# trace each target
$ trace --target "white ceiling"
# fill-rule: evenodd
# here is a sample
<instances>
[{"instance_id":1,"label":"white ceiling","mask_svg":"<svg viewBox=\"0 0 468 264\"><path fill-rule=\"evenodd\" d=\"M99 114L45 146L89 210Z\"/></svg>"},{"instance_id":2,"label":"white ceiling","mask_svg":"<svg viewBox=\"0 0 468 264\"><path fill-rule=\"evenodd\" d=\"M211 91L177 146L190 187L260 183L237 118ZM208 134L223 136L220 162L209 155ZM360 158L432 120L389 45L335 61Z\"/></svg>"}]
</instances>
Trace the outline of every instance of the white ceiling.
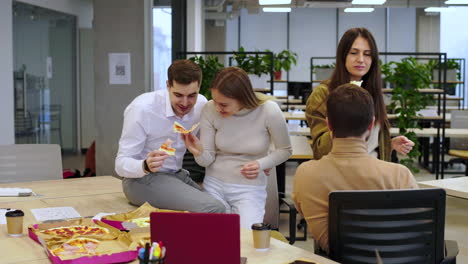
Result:
<instances>
[{"instance_id":1,"label":"white ceiling","mask_svg":"<svg viewBox=\"0 0 468 264\"><path fill-rule=\"evenodd\" d=\"M210 12L224 12L228 11L237 12L239 9L244 8L248 9L249 13L258 13L261 7L266 7L264 6L259 6L258 0L205 0L205 9ZM351 5L352 0L292 0L290 5L274 5L278 7L307 8L340 8L353 7L352 3ZM371 5L367 6L363 5L355 6L354 7L373 7L377 8L396 7L406 8L410 7L413 8L438 7L445 7L445 0L387 0L384 5Z\"/></svg>"}]
</instances>

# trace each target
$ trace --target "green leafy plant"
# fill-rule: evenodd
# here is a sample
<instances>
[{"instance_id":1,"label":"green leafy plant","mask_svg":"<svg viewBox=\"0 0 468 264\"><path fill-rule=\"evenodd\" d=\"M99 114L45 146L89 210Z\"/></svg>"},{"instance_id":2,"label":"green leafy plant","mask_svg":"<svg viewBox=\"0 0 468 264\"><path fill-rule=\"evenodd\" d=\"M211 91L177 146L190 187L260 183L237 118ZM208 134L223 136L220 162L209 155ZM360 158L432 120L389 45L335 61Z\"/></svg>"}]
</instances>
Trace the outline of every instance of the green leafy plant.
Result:
<instances>
[{"instance_id":1,"label":"green leafy plant","mask_svg":"<svg viewBox=\"0 0 468 264\"><path fill-rule=\"evenodd\" d=\"M416 119L418 111L424 109L432 100L431 94L424 94L417 90L420 88L427 88L431 82L431 71L427 64L418 63L415 58L403 58L400 62L392 61L381 66L382 72L385 76L385 81L394 84L392 96L392 101L389 107L393 110L393 113L398 115L396 121L400 134L405 136L414 142L415 145L410 153L408 153L408 157L399 161L414 172L417 172L418 170L414 163L416 158L420 156L417 137L414 132L409 131L410 128L421 128Z\"/></svg>"},{"instance_id":2,"label":"green leafy plant","mask_svg":"<svg viewBox=\"0 0 468 264\"><path fill-rule=\"evenodd\" d=\"M276 72L283 70L288 71L290 70L292 65L296 65L298 56L297 53L287 50L283 50L278 53L277 54L273 53L274 58L273 67L273 71ZM271 60L269 55L265 55L264 58L265 62L268 66L271 64ZM266 51L269 52L273 52L267 49Z\"/></svg>"},{"instance_id":3,"label":"green leafy plant","mask_svg":"<svg viewBox=\"0 0 468 264\"><path fill-rule=\"evenodd\" d=\"M218 57L213 55L210 55L205 58L203 56L199 56L191 57L190 59L199 65L202 70L202 81L199 93L205 96L209 101L211 98L211 94L209 89L212 81L217 73L225 66L220 63Z\"/></svg>"},{"instance_id":4,"label":"green leafy plant","mask_svg":"<svg viewBox=\"0 0 468 264\"><path fill-rule=\"evenodd\" d=\"M270 65L266 63L266 61L265 56L270 56L268 55L262 56L261 54L252 54L252 55L236 53L233 57L236 63L236 66L241 68L249 74L254 74L258 76L260 76L263 74L269 74L270 70ZM238 52L245 52L245 50L242 46L238 50Z\"/></svg>"}]
</instances>

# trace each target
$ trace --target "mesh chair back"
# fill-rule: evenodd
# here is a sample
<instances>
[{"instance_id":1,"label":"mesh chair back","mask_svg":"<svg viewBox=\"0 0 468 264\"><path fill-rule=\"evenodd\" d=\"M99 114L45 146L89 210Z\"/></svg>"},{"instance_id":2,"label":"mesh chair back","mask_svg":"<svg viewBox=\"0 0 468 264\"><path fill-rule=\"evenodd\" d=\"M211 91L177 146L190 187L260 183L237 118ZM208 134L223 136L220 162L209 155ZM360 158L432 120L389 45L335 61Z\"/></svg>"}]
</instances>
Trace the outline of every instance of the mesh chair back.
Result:
<instances>
[{"instance_id":1,"label":"mesh chair back","mask_svg":"<svg viewBox=\"0 0 468 264\"><path fill-rule=\"evenodd\" d=\"M354 191L341 191L331 192L329 198L329 235L330 257L337 262L351 264L376 263L376 257L375 250L377 249L385 264L418 264L431 264L440 263L444 256L445 194L444 189L423 189L419 190Z\"/></svg>"},{"instance_id":2,"label":"mesh chair back","mask_svg":"<svg viewBox=\"0 0 468 264\"><path fill-rule=\"evenodd\" d=\"M32 181L62 179L62 168L61 151L59 145L39 144L16 144L14 145L0 145L0 183Z\"/></svg>"}]
</instances>

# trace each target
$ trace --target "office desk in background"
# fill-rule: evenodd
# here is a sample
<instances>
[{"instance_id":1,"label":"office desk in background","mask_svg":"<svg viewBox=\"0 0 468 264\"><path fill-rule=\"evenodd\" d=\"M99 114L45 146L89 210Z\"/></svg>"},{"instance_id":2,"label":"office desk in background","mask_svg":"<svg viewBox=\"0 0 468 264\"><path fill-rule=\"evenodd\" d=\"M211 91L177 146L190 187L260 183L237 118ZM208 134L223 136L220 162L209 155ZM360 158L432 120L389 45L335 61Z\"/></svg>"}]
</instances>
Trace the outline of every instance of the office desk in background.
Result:
<instances>
[{"instance_id":1,"label":"office desk in background","mask_svg":"<svg viewBox=\"0 0 468 264\"><path fill-rule=\"evenodd\" d=\"M451 178L446 179L434 180L418 182L418 185L422 188L443 188L446 192L446 194L452 196L465 199L468 199L468 177L467 176L463 177Z\"/></svg>"},{"instance_id":2,"label":"office desk in background","mask_svg":"<svg viewBox=\"0 0 468 264\"><path fill-rule=\"evenodd\" d=\"M99 177L31 182L25 182L14 184L15 187L31 188L41 196L23 197L0 197L0 208L11 208L20 209L25 212L24 223L24 236L16 238L9 237L6 232L6 225L0 225L0 246L2 250L1 263L50 263L45 251L41 246L27 236L27 226L37 222L29 209L40 208L70 206L74 208L83 216L93 216L100 212L115 213L127 212L137 208L129 204L122 191L120 179L109 176L101 176ZM256 251L253 247L252 235L250 230L243 230L241 234L241 255L248 258L247 264L283 264L299 258L306 258L324 264L337 263L275 239L271 240L271 250L264 252ZM130 263L139 263L136 260ZM1 187L6 187L4 183Z\"/></svg>"}]
</instances>

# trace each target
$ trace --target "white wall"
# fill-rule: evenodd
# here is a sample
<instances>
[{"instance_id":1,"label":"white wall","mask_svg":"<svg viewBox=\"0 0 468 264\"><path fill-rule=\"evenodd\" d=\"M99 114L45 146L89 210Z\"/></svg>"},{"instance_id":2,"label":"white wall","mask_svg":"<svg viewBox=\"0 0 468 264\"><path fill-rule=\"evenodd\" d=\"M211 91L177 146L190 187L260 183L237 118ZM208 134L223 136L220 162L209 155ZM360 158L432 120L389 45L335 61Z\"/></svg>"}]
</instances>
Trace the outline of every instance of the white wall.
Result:
<instances>
[{"instance_id":1,"label":"white wall","mask_svg":"<svg viewBox=\"0 0 468 264\"><path fill-rule=\"evenodd\" d=\"M17 0L20 2L29 3L29 4L38 6L70 14L76 15L78 18L78 28L92 28L93 10L93 0ZM10 2L10 0L7 1Z\"/></svg>"},{"instance_id":2,"label":"white wall","mask_svg":"<svg viewBox=\"0 0 468 264\"><path fill-rule=\"evenodd\" d=\"M441 39L440 30L440 14L434 15L430 15L425 13L422 9L418 9L417 12L417 49L416 47L417 52L440 52L440 37Z\"/></svg>"},{"instance_id":3,"label":"white wall","mask_svg":"<svg viewBox=\"0 0 468 264\"><path fill-rule=\"evenodd\" d=\"M203 51L204 49L203 43L204 37L204 29L205 25L203 8L203 4L202 0L192 0L187 2L187 51Z\"/></svg>"},{"instance_id":4,"label":"white wall","mask_svg":"<svg viewBox=\"0 0 468 264\"><path fill-rule=\"evenodd\" d=\"M339 11L339 25L338 34L339 38L349 29L355 27L365 27L371 32L375 39L378 47L379 51L384 51L386 38L385 39L386 25L386 8L376 8L373 12L367 13L345 13L342 8Z\"/></svg>"},{"instance_id":5,"label":"white wall","mask_svg":"<svg viewBox=\"0 0 468 264\"><path fill-rule=\"evenodd\" d=\"M0 80L2 84L0 87L0 122L1 126L0 133L0 145L7 144L14 144L14 104L13 81L12 75L13 69L12 42L12 0L2 0L0 3Z\"/></svg>"},{"instance_id":6,"label":"white wall","mask_svg":"<svg viewBox=\"0 0 468 264\"><path fill-rule=\"evenodd\" d=\"M466 63L468 59L468 31L467 27L460 26L461 21L465 21L468 16L468 7L457 7L456 11L448 13L442 13L440 18L441 20L440 28L441 32L440 36L441 42L440 41L441 52L446 52L448 58L464 58ZM468 103L466 91L467 83L464 84L465 90L462 94L457 95L460 96L464 96L465 100L465 107ZM468 74L468 71L465 64L464 81L467 82L466 74Z\"/></svg>"},{"instance_id":7,"label":"white wall","mask_svg":"<svg viewBox=\"0 0 468 264\"><path fill-rule=\"evenodd\" d=\"M299 54L297 65L292 67L288 80L306 82L310 81L310 57L322 57L335 56L336 50L336 9L332 8L321 8L319 9L306 8L296 9L290 15L290 50ZM321 60L319 61L314 61L314 64L329 64L329 61Z\"/></svg>"},{"instance_id":8,"label":"white wall","mask_svg":"<svg viewBox=\"0 0 468 264\"><path fill-rule=\"evenodd\" d=\"M389 8L387 24L387 8L376 8L374 12L357 14L349 13L344 13L342 9L330 8L294 8L289 15L289 49L298 53L298 64L292 68L289 74L289 81L310 81L310 57L335 57L337 42L346 30L353 27L367 27L375 37L380 52L390 51L397 52L416 52L416 8ZM240 45L247 50L261 50L270 49L276 52L287 48L287 13L269 13L249 14L243 8L240 13ZM237 50L238 46L238 30L239 24L237 19L226 21L226 51ZM314 60L314 64L329 64L334 60Z\"/></svg>"},{"instance_id":9,"label":"white wall","mask_svg":"<svg viewBox=\"0 0 468 264\"><path fill-rule=\"evenodd\" d=\"M388 42L388 52L416 52L416 12L415 8L389 8L389 35L387 40Z\"/></svg>"},{"instance_id":10,"label":"white wall","mask_svg":"<svg viewBox=\"0 0 468 264\"><path fill-rule=\"evenodd\" d=\"M244 47L246 51L250 51L270 49L274 52L279 52L287 47L287 15L284 13L265 13L261 12L257 14L248 14L246 9L242 9L240 13L241 17L241 25L240 45Z\"/></svg>"}]
</instances>

